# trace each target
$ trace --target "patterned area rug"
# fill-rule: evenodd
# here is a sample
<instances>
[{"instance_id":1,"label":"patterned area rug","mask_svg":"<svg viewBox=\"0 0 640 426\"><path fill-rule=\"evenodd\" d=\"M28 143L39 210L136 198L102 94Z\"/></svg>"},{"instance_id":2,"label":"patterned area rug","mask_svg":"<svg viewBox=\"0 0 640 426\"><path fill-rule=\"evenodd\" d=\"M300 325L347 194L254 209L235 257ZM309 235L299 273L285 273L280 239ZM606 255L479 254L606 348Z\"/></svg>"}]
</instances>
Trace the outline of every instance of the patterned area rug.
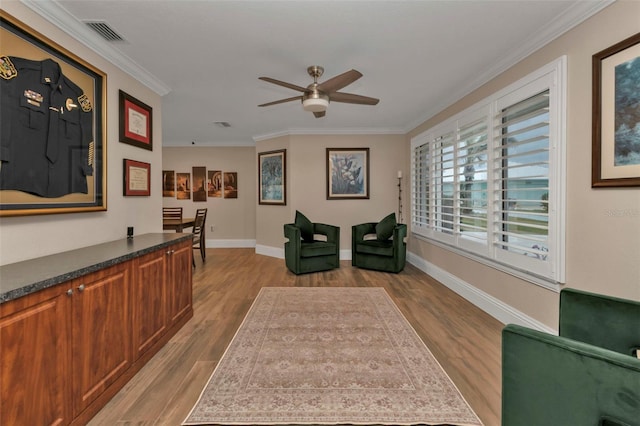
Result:
<instances>
[{"instance_id":1,"label":"patterned area rug","mask_svg":"<svg viewBox=\"0 0 640 426\"><path fill-rule=\"evenodd\" d=\"M212 375L195 406L183 424L188 425L222 424L229 425L333 424L458 425L478 425L482 424L442 368L387 294L383 288L287 288L265 287L261 291Z\"/></svg>"}]
</instances>

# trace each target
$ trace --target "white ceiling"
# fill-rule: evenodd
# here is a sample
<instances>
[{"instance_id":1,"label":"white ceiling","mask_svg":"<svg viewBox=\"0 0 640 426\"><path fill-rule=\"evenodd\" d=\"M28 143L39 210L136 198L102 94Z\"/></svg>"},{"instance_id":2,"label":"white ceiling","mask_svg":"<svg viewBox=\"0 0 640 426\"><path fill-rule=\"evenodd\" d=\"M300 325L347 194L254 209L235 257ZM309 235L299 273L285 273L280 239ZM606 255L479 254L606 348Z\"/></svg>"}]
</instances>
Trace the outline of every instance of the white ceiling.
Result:
<instances>
[{"instance_id":1,"label":"white ceiling","mask_svg":"<svg viewBox=\"0 0 640 426\"><path fill-rule=\"evenodd\" d=\"M164 146L250 145L259 139L285 133L404 133L607 5L612 0L408 1L299 1L128 0L21 0L26 4L162 95L162 129ZM353 68L364 76L341 91L379 98L381 102L375 106L331 103L324 118L317 119L296 101L258 109L258 104L299 95L295 91L258 80L261 75L303 86L312 82L306 71L308 65L321 65L326 69L322 81ZM124 38L125 42L107 43L82 23L87 20L103 20ZM212 124L218 121L230 122L231 128L220 128Z\"/></svg>"}]
</instances>

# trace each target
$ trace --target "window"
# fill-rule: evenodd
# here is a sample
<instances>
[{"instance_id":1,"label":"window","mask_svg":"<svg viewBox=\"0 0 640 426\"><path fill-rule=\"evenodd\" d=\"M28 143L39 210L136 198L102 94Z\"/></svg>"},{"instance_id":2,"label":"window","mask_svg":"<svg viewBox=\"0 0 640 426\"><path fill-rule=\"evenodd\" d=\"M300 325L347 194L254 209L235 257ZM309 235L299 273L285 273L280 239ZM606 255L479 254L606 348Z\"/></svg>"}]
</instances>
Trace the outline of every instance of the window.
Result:
<instances>
[{"instance_id":1,"label":"window","mask_svg":"<svg viewBox=\"0 0 640 426\"><path fill-rule=\"evenodd\" d=\"M412 139L412 232L458 252L543 285L564 282L564 205L565 191L564 166L565 90L566 58L563 57L466 110Z\"/></svg>"}]
</instances>

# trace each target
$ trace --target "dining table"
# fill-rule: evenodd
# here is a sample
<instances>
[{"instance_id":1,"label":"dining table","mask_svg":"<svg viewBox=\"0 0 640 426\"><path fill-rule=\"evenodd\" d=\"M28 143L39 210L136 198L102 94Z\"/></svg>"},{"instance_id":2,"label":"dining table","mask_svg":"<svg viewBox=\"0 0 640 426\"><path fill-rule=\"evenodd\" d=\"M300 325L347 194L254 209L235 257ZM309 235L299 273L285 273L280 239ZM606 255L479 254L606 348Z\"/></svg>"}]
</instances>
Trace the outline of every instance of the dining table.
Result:
<instances>
[{"instance_id":1,"label":"dining table","mask_svg":"<svg viewBox=\"0 0 640 426\"><path fill-rule=\"evenodd\" d=\"M174 230L179 233L182 232L184 228L194 227L195 223L195 218L191 218L173 219L163 218L163 230Z\"/></svg>"}]
</instances>

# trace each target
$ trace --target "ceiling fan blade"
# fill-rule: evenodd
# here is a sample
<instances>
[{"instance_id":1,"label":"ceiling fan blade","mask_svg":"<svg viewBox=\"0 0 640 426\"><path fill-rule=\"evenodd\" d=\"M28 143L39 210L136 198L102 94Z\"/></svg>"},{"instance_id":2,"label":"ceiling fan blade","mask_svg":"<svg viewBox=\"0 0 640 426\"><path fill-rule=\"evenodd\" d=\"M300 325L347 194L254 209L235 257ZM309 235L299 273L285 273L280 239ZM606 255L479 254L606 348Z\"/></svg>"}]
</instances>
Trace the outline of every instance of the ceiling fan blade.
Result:
<instances>
[{"instance_id":1,"label":"ceiling fan blade","mask_svg":"<svg viewBox=\"0 0 640 426\"><path fill-rule=\"evenodd\" d=\"M265 81L281 86L285 87L302 92L306 92L308 90L305 88L289 83L277 80L272 78L266 77L259 77L259 79Z\"/></svg>"},{"instance_id":2,"label":"ceiling fan blade","mask_svg":"<svg viewBox=\"0 0 640 426\"><path fill-rule=\"evenodd\" d=\"M356 104L371 105L375 105L379 103L379 99L353 94L341 92L335 92L330 95L330 102L338 102Z\"/></svg>"},{"instance_id":3,"label":"ceiling fan blade","mask_svg":"<svg viewBox=\"0 0 640 426\"><path fill-rule=\"evenodd\" d=\"M293 101L297 101L295 100L301 101L302 97L303 96L297 96L289 98L288 98L275 101L259 105L257 106L262 107L269 106L278 104Z\"/></svg>"},{"instance_id":4,"label":"ceiling fan blade","mask_svg":"<svg viewBox=\"0 0 640 426\"><path fill-rule=\"evenodd\" d=\"M352 83L361 77L363 77L361 73L353 69L332 78L318 85L318 90L330 94L343 88Z\"/></svg>"},{"instance_id":5,"label":"ceiling fan blade","mask_svg":"<svg viewBox=\"0 0 640 426\"><path fill-rule=\"evenodd\" d=\"M325 111L315 112L312 113L314 114L315 118L320 118L325 116L326 112L326 109Z\"/></svg>"}]
</instances>

